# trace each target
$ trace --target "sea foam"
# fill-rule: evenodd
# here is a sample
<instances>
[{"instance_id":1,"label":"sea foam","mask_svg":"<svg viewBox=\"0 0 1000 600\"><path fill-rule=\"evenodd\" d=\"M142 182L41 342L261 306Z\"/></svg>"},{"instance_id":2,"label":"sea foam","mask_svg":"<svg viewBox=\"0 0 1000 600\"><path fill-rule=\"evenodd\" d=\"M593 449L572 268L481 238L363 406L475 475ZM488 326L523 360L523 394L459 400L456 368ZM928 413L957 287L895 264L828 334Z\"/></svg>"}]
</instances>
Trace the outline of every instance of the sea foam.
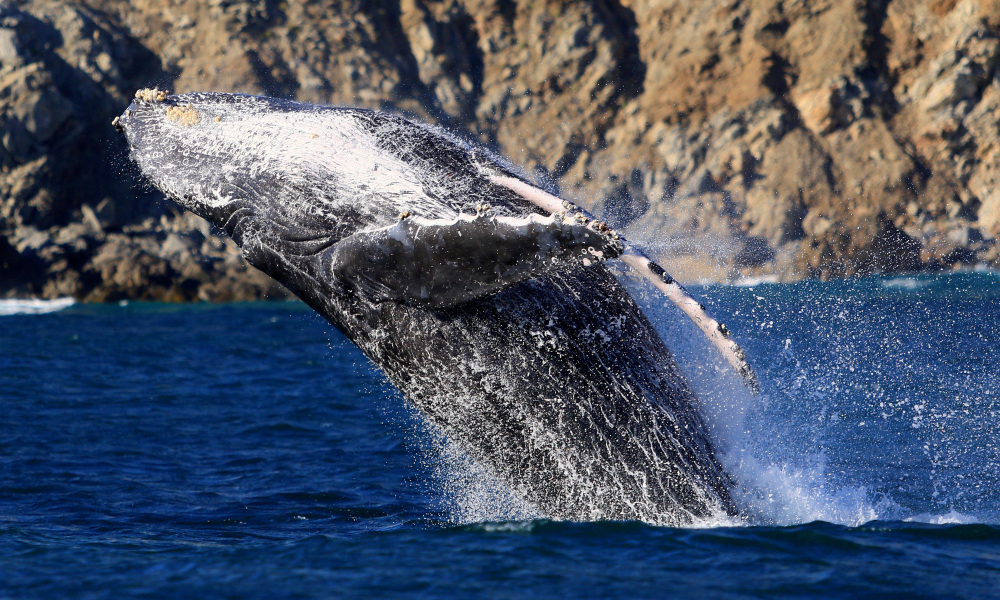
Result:
<instances>
[{"instance_id":1,"label":"sea foam","mask_svg":"<svg viewBox=\"0 0 1000 600\"><path fill-rule=\"evenodd\" d=\"M0 316L6 316L32 314L42 314L56 312L64 309L74 304L76 300L67 297L48 300L38 299L6 299L0 300Z\"/></svg>"}]
</instances>

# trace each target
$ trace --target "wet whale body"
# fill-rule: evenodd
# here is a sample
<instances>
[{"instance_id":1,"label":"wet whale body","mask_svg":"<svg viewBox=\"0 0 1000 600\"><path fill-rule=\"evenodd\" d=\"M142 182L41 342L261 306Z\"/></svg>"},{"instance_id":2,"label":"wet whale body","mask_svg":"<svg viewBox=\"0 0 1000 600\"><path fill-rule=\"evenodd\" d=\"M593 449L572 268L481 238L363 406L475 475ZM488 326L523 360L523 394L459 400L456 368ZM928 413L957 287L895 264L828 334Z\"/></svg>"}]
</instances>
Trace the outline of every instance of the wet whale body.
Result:
<instances>
[{"instance_id":1,"label":"wet whale body","mask_svg":"<svg viewBox=\"0 0 1000 600\"><path fill-rule=\"evenodd\" d=\"M114 125L126 135L132 156L146 178L176 202L220 227L239 244L249 262L278 280L337 327L367 355L420 411L477 461L548 517L577 520L614 519L681 525L736 511L730 492L731 481L717 459L695 397L667 349L639 307L601 262L630 253L620 236L565 204L566 210L550 214L529 197L540 191L496 157L435 130L386 113L360 109L324 107L254 96L198 93L173 96L144 89Z\"/></svg>"}]
</instances>

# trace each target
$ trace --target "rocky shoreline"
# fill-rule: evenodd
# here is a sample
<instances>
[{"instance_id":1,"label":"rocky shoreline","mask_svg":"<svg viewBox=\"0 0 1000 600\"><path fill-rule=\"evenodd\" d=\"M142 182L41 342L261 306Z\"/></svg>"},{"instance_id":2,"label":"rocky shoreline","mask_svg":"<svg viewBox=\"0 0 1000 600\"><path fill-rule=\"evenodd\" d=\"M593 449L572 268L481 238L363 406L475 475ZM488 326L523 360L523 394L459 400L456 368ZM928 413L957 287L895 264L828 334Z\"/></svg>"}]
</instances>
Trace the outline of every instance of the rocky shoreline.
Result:
<instances>
[{"instance_id":1,"label":"rocky shoreline","mask_svg":"<svg viewBox=\"0 0 1000 600\"><path fill-rule=\"evenodd\" d=\"M110 123L141 87L259 93L319 103L382 108L440 124L507 155L649 248L681 281L729 281L747 276L788 280L1000 265L1000 34L1000 3L955 0L780 4L760 1L579 0L574 2L494 0L433 0L296 2L211 0L23 0L0 4L0 297L73 297L87 301L146 299L175 301L285 298L287 291L246 265L235 248L199 219L179 212L139 182Z\"/></svg>"}]
</instances>

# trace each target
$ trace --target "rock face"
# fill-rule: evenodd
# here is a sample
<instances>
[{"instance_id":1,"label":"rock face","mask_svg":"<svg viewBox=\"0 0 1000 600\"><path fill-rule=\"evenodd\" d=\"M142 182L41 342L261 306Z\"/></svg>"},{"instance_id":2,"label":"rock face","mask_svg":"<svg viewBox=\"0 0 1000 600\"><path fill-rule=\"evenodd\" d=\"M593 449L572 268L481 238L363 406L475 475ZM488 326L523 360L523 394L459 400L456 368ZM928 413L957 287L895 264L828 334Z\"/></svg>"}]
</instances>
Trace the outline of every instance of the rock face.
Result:
<instances>
[{"instance_id":1,"label":"rock face","mask_svg":"<svg viewBox=\"0 0 1000 600\"><path fill-rule=\"evenodd\" d=\"M53 2L0 5L0 265L0 296L76 297L96 302L131 298L164 300L239 299L285 295L283 288L244 264L234 245L212 235L206 223L167 207L167 203L137 185L125 151L107 120L125 107L135 88L151 80L168 81L172 76L164 70L161 59L99 7Z\"/></svg>"},{"instance_id":2,"label":"rock face","mask_svg":"<svg viewBox=\"0 0 1000 600\"><path fill-rule=\"evenodd\" d=\"M316 102L388 109L449 127L500 151L644 244L682 280L724 280L742 276L820 277L1000 264L1000 81L1000 3L984 0L885 0L866 3L632 0L521 1L509 0L290 1L258 0L29 0L0 6L0 295L71 296L92 300L151 298L175 300L282 297L286 292L251 269L199 219L181 214L139 183L110 124L139 87L260 93Z\"/></svg>"}]
</instances>

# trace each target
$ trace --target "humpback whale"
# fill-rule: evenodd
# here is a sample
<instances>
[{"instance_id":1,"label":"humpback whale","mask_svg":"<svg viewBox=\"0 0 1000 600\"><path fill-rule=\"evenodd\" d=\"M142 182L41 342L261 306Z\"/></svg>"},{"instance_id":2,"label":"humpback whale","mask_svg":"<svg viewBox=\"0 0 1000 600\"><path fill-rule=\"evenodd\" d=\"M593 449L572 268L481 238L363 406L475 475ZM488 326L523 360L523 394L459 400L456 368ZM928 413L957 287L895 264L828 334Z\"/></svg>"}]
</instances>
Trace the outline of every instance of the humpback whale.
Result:
<instances>
[{"instance_id":1,"label":"humpback whale","mask_svg":"<svg viewBox=\"0 0 1000 600\"><path fill-rule=\"evenodd\" d=\"M715 321L669 275L618 234L572 204L541 189L502 158L439 130L379 111L321 106L248 95L211 93L172 94L143 89L113 125L126 136L132 158L148 181L184 208L204 217L234 239L249 262L288 287L350 339L425 416L479 463L547 517L574 520L636 520L669 525L687 525L708 517L736 514L730 478L720 464L696 398L659 335L604 262L618 258L648 277L690 315L751 385L753 374L725 327Z\"/></svg>"}]
</instances>

